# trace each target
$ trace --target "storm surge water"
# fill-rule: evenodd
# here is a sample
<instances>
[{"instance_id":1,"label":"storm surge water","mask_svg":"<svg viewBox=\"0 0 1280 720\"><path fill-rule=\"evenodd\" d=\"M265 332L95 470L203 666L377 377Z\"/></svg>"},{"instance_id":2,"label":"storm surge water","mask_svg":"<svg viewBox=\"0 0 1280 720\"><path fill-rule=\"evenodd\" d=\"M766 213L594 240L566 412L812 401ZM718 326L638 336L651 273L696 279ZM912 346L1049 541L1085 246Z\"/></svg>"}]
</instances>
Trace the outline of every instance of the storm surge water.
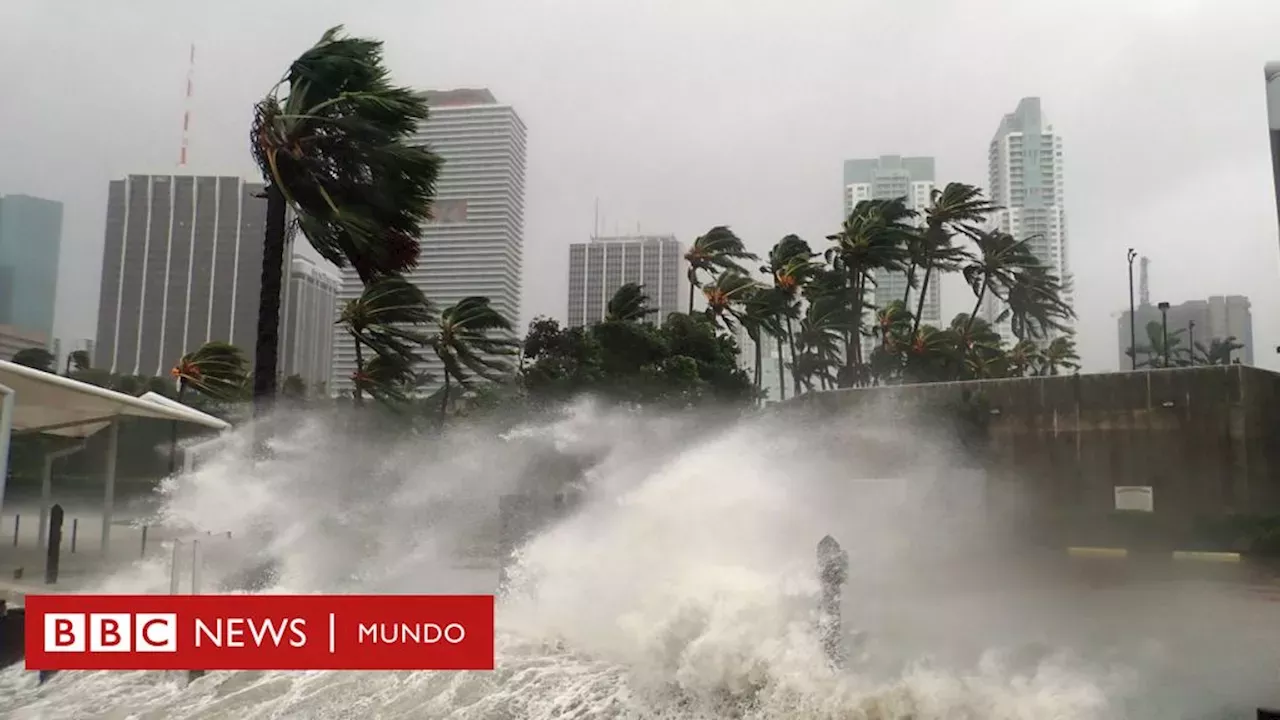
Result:
<instances>
[{"instance_id":1,"label":"storm surge water","mask_svg":"<svg viewBox=\"0 0 1280 720\"><path fill-rule=\"evenodd\" d=\"M479 426L393 444L336 431L330 418L303 418L277 434L272 461L249 463L247 436L165 490L160 519L176 532L231 534L231 541L207 541L205 584L267 592L495 592L500 495L573 490L578 498L571 511L549 521L518 548L498 609L497 670L486 673L212 672L188 686L165 673L63 673L42 687L15 667L0 673L0 713L9 718L450 718L484 720L719 718L1004 719L1193 718L1229 704L1227 696L1259 689L1260 650L1224 638L1204 597L1087 592L1023 567L973 476L960 471L954 453L899 426L880 436L858 430L861 419L812 427L794 417L737 418L616 411L582 403L545 422L504 432ZM814 545L830 532L851 555L844 610L850 661L840 672L828 667L815 631L818 585ZM142 562L103 578L96 589L109 592L165 592L169 568ZM1237 636L1259 640L1263 621L1236 613ZM1222 672L1196 668L1232 655L1251 658ZM897 474L884 476L886 451Z\"/></svg>"}]
</instances>

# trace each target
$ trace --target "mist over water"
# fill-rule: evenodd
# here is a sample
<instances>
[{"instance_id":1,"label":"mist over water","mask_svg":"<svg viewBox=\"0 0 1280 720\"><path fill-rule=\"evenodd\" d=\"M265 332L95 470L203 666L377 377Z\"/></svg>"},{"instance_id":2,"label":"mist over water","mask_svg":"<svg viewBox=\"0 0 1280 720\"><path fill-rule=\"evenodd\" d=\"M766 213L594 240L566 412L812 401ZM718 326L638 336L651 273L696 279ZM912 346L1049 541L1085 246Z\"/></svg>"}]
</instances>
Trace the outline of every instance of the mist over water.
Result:
<instances>
[{"instance_id":1,"label":"mist over water","mask_svg":"<svg viewBox=\"0 0 1280 720\"><path fill-rule=\"evenodd\" d=\"M1280 653L1273 647L1280 606L1246 605L1205 589L1088 588L1027 561L975 478L945 443L911 427L858 416L814 426L786 416L737 419L705 414L665 415L603 409L584 401L550 420L504 433L478 426L393 444L339 432L328 417L292 418L278 427L273 461L251 464L247 434L164 492L160 519L174 531L205 535L204 589L257 576L270 592L495 592L498 572L475 559L495 555L499 495L532 488L557 489L567 468L584 467L580 504L523 544L498 607L497 670L490 673L211 673L188 687L164 673L64 673L38 689L34 675L11 668L0 674L0 712L11 718L432 718L538 720L557 718L902 718L1043 719L1252 717L1244 712L1280 692ZM831 532L851 555L843 606L850 663L841 673L829 670L814 629L818 590L814 545ZM141 563L102 579L96 591L166 592L169 568L158 562Z\"/></svg>"}]
</instances>

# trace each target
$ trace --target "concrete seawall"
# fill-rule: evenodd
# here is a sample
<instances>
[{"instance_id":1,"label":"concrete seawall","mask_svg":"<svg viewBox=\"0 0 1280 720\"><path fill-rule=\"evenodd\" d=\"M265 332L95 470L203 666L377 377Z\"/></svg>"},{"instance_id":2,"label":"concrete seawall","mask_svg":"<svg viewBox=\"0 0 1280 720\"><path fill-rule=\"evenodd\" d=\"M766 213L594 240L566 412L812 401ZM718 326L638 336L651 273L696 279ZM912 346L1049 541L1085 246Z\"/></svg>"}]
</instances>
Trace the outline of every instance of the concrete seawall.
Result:
<instances>
[{"instance_id":1,"label":"concrete seawall","mask_svg":"<svg viewBox=\"0 0 1280 720\"><path fill-rule=\"evenodd\" d=\"M1076 375L854 389L814 393L796 399L791 406L826 413L882 412L889 406L907 420L948 414L978 439L967 443L973 461L986 472L988 487L1017 495L1048 539L1059 544L1097 544L1099 528L1114 536L1128 531L1104 528L1117 525L1115 502L1116 486L1150 486L1155 512L1143 514L1141 537L1183 536L1194 523L1240 514L1280 516L1280 374L1246 366L1232 365L1087 375Z\"/></svg>"}]
</instances>

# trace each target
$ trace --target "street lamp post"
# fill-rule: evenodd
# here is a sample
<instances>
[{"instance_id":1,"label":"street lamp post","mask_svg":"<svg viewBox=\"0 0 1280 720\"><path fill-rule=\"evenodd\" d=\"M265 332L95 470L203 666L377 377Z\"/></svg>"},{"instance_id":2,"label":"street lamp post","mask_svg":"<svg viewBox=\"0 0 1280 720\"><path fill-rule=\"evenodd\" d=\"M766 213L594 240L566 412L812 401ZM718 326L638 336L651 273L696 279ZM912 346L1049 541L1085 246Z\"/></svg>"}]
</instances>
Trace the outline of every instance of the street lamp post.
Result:
<instances>
[{"instance_id":1,"label":"street lamp post","mask_svg":"<svg viewBox=\"0 0 1280 720\"><path fill-rule=\"evenodd\" d=\"M1131 369L1137 370L1136 347L1136 320L1134 292L1133 264L1137 254L1133 248L1129 248L1127 254L1129 289L1130 319L1130 327L1131 343L1130 347L1131 361Z\"/></svg>"},{"instance_id":2,"label":"street lamp post","mask_svg":"<svg viewBox=\"0 0 1280 720\"><path fill-rule=\"evenodd\" d=\"M1189 355L1190 366L1196 366L1194 334L1195 322L1193 320L1188 323Z\"/></svg>"},{"instance_id":3,"label":"street lamp post","mask_svg":"<svg viewBox=\"0 0 1280 720\"><path fill-rule=\"evenodd\" d=\"M1161 313L1162 319L1162 339L1163 367L1169 367L1169 350L1167 320L1167 312L1170 306L1169 302L1160 302L1157 306Z\"/></svg>"}]
</instances>

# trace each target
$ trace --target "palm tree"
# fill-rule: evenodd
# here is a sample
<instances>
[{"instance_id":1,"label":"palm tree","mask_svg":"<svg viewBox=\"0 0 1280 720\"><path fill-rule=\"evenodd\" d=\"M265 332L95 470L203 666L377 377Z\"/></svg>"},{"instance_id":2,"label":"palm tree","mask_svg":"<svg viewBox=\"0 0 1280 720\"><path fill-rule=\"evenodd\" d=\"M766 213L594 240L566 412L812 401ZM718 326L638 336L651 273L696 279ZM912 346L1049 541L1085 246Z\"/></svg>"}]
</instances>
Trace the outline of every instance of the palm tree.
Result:
<instances>
[{"instance_id":1,"label":"palm tree","mask_svg":"<svg viewBox=\"0 0 1280 720\"><path fill-rule=\"evenodd\" d=\"M796 334L796 357L793 361L796 366L796 371L809 390L813 390L813 378L817 377L821 388L825 390L835 385L837 380L836 371L839 365L840 345L855 325L854 314L844 303L842 298L828 295L815 295L809 302Z\"/></svg>"},{"instance_id":2,"label":"palm tree","mask_svg":"<svg viewBox=\"0 0 1280 720\"><path fill-rule=\"evenodd\" d=\"M793 322L800 317L799 293L813 275L822 269L822 264L813 260L817 255L807 242L792 233L784 237L770 250L767 265L761 268L761 272L769 275L773 281L773 286L780 295L780 313L782 317L788 349L793 362L792 375L794 394L800 394L800 377L794 366L796 351ZM779 363L784 362L781 347L779 353ZM786 399L784 388L781 399Z\"/></svg>"},{"instance_id":3,"label":"palm tree","mask_svg":"<svg viewBox=\"0 0 1280 720\"><path fill-rule=\"evenodd\" d=\"M1138 346L1136 352L1145 355L1146 359L1138 362L1136 366L1152 368L1172 367L1181 364L1181 356L1188 352L1187 348L1181 347L1182 335L1187 329L1179 328L1168 331L1166 344L1165 328L1160 321L1149 321L1145 327L1147 342ZM1136 348L1130 348L1126 349L1126 355L1133 357ZM1166 365L1166 355L1169 359Z\"/></svg>"},{"instance_id":4,"label":"palm tree","mask_svg":"<svg viewBox=\"0 0 1280 720\"><path fill-rule=\"evenodd\" d=\"M75 372L79 373L91 369L91 360L88 352L84 350L77 350L69 353L66 360L64 375L70 377Z\"/></svg>"},{"instance_id":5,"label":"palm tree","mask_svg":"<svg viewBox=\"0 0 1280 720\"><path fill-rule=\"evenodd\" d=\"M741 322L741 313L738 308L760 285L744 273L733 270L725 270L712 283L701 288L707 304L706 315L718 325L722 324L728 330L733 331L735 319Z\"/></svg>"},{"instance_id":6,"label":"palm tree","mask_svg":"<svg viewBox=\"0 0 1280 720\"><path fill-rule=\"evenodd\" d=\"M363 394L376 379L387 380L393 369L408 371L420 360L416 350L429 342L426 328L435 320L430 304L419 288L402 277L390 275L375 280L364 289L360 296L347 302L340 314L338 322L354 340L356 359L356 369L353 375L353 399L356 405L363 404ZM366 373L364 347L370 348L378 357L392 357L400 361L383 360L379 365L378 379ZM390 397L387 393L372 393L380 399Z\"/></svg>"},{"instance_id":7,"label":"palm tree","mask_svg":"<svg viewBox=\"0 0 1280 720\"><path fill-rule=\"evenodd\" d=\"M716 226L703 235L697 238L684 256L689 265L687 276L690 286L690 293L688 311L692 315L694 289L700 286L699 273L715 274L733 271L746 276L747 271L738 261L755 261L759 259L756 255L747 251L743 242L727 226Z\"/></svg>"},{"instance_id":8,"label":"palm tree","mask_svg":"<svg viewBox=\"0 0 1280 720\"><path fill-rule=\"evenodd\" d=\"M648 305L648 298L643 291L643 285L632 283L627 283L619 287L607 304L605 322L630 322L642 320L658 311Z\"/></svg>"},{"instance_id":9,"label":"palm tree","mask_svg":"<svg viewBox=\"0 0 1280 720\"><path fill-rule=\"evenodd\" d=\"M915 268L919 266L924 269L912 330L913 334L919 327L930 282L934 272L958 272L970 258L966 250L954 244L953 239L961 228L983 223L989 215L1000 208L982 198L983 191L978 187L955 182L947 184L942 190L935 189L931 192L930 203L925 212L925 227L914 246L908 276L907 296L913 284Z\"/></svg>"},{"instance_id":10,"label":"palm tree","mask_svg":"<svg viewBox=\"0 0 1280 720\"><path fill-rule=\"evenodd\" d=\"M967 228L963 230L977 245L977 255L963 267L962 274L976 296L975 308L967 317L966 333L970 329L978 314L988 293L1000 299L1008 297L1008 289L1016 283L1015 273L1025 269L1038 266L1039 262L1028 247L1026 240L1016 240L1013 236L998 230L990 231Z\"/></svg>"},{"instance_id":11,"label":"palm tree","mask_svg":"<svg viewBox=\"0 0 1280 720\"><path fill-rule=\"evenodd\" d=\"M54 367L56 363L56 359L47 349L36 347L19 350L13 355L11 361L16 364L51 373L55 372Z\"/></svg>"},{"instance_id":12,"label":"palm tree","mask_svg":"<svg viewBox=\"0 0 1280 720\"><path fill-rule=\"evenodd\" d=\"M856 326L846 337L844 380L842 386L852 385L862 375L861 344L863 311L866 306L866 294L869 285L874 285L874 271L905 271L908 259L906 244L916 232L912 224L916 215L900 198L891 200L865 200L858 203L843 223L841 231L827 238L835 243L826 253L827 261L843 276L846 302L855 314Z\"/></svg>"},{"instance_id":13,"label":"palm tree","mask_svg":"<svg viewBox=\"0 0 1280 720\"><path fill-rule=\"evenodd\" d=\"M509 337L492 337L490 333L499 332L507 335L512 329L511 323L492 307L487 297L474 296L463 299L440 313L437 332L430 342L444 369L444 381L440 410L440 422L443 423L447 412L452 380L456 380L463 388L471 388L473 374L490 381L500 381L511 372L510 363L501 358L515 353L519 343Z\"/></svg>"},{"instance_id":14,"label":"palm tree","mask_svg":"<svg viewBox=\"0 0 1280 720\"><path fill-rule=\"evenodd\" d=\"M196 350L182 356L169 372L177 384L177 401L183 402L185 393L188 389L217 401L228 401L234 399L241 393L247 379L247 362L242 351L237 347L226 342L211 341ZM176 471L176 447L179 424L175 420L171 425L170 476Z\"/></svg>"},{"instance_id":15,"label":"palm tree","mask_svg":"<svg viewBox=\"0 0 1280 720\"><path fill-rule=\"evenodd\" d=\"M1074 337L1071 334L1055 337L1043 351L1042 374L1054 376L1058 375L1060 367L1075 371L1080 370L1079 356L1076 350Z\"/></svg>"},{"instance_id":16,"label":"palm tree","mask_svg":"<svg viewBox=\"0 0 1280 720\"><path fill-rule=\"evenodd\" d=\"M996 321L1009 320L1011 333L1021 340L1040 340L1052 333L1063 333L1071 329L1067 322L1075 317L1074 311L1063 299L1065 288L1062 282L1048 269L1038 265L1030 265L1013 269L1011 284L1006 289L1005 306Z\"/></svg>"},{"instance_id":17,"label":"palm tree","mask_svg":"<svg viewBox=\"0 0 1280 720\"><path fill-rule=\"evenodd\" d=\"M1024 377L1028 375L1037 375L1043 362L1043 354L1037 344L1030 340L1021 340L1008 351L1008 361L1010 373L1013 377Z\"/></svg>"},{"instance_id":18,"label":"palm tree","mask_svg":"<svg viewBox=\"0 0 1280 720\"><path fill-rule=\"evenodd\" d=\"M1237 350L1243 349L1243 344L1239 343L1236 337L1229 336L1225 338L1213 338L1207 347L1200 342L1196 342L1196 347L1205 363L1211 365L1232 365L1232 354Z\"/></svg>"},{"instance_id":19,"label":"palm tree","mask_svg":"<svg viewBox=\"0 0 1280 720\"><path fill-rule=\"evenodd\" d=\"M382 60L382 43L373 40L343 37L336 26L292 63L284 77L256 107L251 136L251 150L266 181L267 212L254 373L254 399L262 407L276 391L278 326L288 210L293 213L296 225L319 254L339 267L353 266L364 283L416 266L420 247L417 239L429 215L441 160L422 145L410 141L429 111L424 95L391 84ZM288 85L288 96L279 96L284 85Z\"/></svg>"}]
</instances>

